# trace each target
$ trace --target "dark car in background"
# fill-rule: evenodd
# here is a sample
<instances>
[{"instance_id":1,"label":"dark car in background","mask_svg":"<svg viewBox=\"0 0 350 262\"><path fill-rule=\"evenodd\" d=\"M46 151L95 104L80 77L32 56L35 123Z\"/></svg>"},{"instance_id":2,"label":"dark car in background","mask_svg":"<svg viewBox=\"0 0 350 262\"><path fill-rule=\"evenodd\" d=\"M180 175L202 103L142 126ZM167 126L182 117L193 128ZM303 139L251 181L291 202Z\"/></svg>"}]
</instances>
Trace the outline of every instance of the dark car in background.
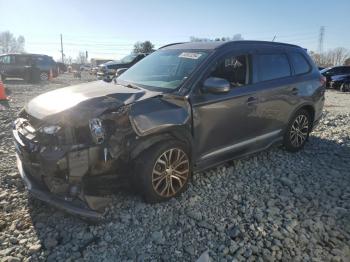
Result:
<instances>
[{"instance_id":1,"label":"dark car in background","mask_svg":"<svg viewBox=\"0 0 350 262\"><path fill-rule=\"evenodd\" d=\"M34 54L6 54L0 56L0 72L2 79L11 78L21 78L28 82L33 81L37 81L41 80L43 81L48 80L51 72L54 77L58 75L58 66L52 57L46 55Z\"/></svg>"},{"instance_id":2,"label":"dark car in background","mask_svg":"<svg viewBox=\"0 0 350 262\"><path fill-rule=\"evenodd\" d=\"M131 67L133 65L148 55L149 54L143 53L138 53L136 54L131 54L118 61L112 61L99 65L98 68L97 75L98 79L107 81L108 82L112 81L112 80L116 73L118 69L127 68Z\"/></svg>"},{"instance_id":3,"label":"dark car in background","mask_svg":"<svg viewBox=\"0 0 350 262\"><path fill-rule=\"evenodd\" d=\"M67 67L64 63L60 62L56 62L57 66L59 70L59 73L63 73L67 71Z\"/></svg>"},{"instance_id":4,"label":"dark car in background","mask_svg":"<svg viewBox=\"0 0 350 262\"><path fill-rule=\"evenodd\" d=\"M329 67L324 69L320 71L322 75L326 77L326 87L330 88L330 82L332 81L332 77L337 76L345 75L349 75L350 73L350 66L332 66L334 67Z\"/></svg>"},{"instance_id":5,"label":"dark car in background","mask_svg":"<svg viewBox=\"0 0 350 262\"><path fill-rule=\"evenodd\" d=\"M350 74L346 75L340 75L331 77L330 84L329 82L329 87L333 89L339 90L343 92L349 92L350 90Z\"/></svg>"},{"instance_id":6,"label":"dark car in background","mask_svg":"<svg viewBox=\"0 0 350 262\"><path fill-rule=\"evenodd\" d=\"M13 126L19 171L30 192L39 199L72 213L95 219L103 217L101 211L107 202L98 192L101 187L104 193L107 186L114 187L127 180L150 203L167 200L178 195L185 190L192 174L230 160L243 157L266 149L275 144L279 144L292 153L302 149L307 141L310 133L320 120L324 103L325 79L303 48L293 45L274 42L252 41L219 42L178 43L165 46L146 57L127 70L112 83L97 81L59 89L40 95L29 102L20 113Z\"/></svg>"}]
</instances>

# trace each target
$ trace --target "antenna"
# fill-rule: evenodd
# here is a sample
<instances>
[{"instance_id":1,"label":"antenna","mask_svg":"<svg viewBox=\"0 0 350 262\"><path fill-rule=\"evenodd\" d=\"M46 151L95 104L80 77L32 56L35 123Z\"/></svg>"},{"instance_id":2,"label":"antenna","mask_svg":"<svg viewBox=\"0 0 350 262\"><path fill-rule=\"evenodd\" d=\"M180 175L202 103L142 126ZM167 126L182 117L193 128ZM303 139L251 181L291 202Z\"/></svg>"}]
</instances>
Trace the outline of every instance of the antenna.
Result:
<instances>
[{"instance_id":1,"label":"antenna","mask_svg":"<svg viewBox=\"0 0 350 262\"><path fill-rule=\"evenodd\" d=\"M319 39L318 48L319 54L322 54L323 52L323 44L324 40L325 28L326 27L322 26L321 25L319 35Z\"/></svg>"},{"instance_id":2,"label":"antenna","mask_svg":"<svg viewBox=\"0 0 350 262\"><path fill-rule=\"evenodd\" d=\"M276 36L275 34L272 40L272 42L274 42L276 38Z\"/></svg>"}]
</instances>

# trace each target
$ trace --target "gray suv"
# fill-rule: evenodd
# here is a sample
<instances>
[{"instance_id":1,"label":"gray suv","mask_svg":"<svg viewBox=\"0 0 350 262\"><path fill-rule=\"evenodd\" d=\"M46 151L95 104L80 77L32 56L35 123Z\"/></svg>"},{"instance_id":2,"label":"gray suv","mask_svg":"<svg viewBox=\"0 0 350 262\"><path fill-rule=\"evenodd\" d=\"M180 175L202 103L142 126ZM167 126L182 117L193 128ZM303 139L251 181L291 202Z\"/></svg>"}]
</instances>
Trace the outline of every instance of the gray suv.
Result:
<instances>
[{"instance_id":1,"label":"gray suv","mask_svg":"<svg viewBox=\"0 0 350 262\"><path fill-rule=\"evenodd\" d=\"M55 78L58 73L58 67L56 63L51 56L36 54L30 54L24 53L22 54L8 54L0 55L0 74L2 79L4 80L7 78L15 77L16 78L21 78L28 82L44 81L49 79L50 70Z\"/></svg>"},{"instance_id":2,"label":"gray suv","mask_svg":"<svg viewBox=\"0 0 350 262\"><path fill-rule=\"evenodd\" d=\"M126 181L150 202L162 201L178 195L185 190L192 173L209 168L229 160L238 158L266 149L275 144L282 144L287 151L296 152L303 148L308 139L309 134L320 120L324 103L325 80L304 49L294 45L271 42L249 41L186 43L168 45L151 54L130 68L112 83L99 81L63 88L43 94L30 101L20 113L13 127L19 170L29 190L36 197L69 212L91 218L102 218L101 208L108 202L102 196L107 187L114 188Z\"/></svg>"}]
</instances>

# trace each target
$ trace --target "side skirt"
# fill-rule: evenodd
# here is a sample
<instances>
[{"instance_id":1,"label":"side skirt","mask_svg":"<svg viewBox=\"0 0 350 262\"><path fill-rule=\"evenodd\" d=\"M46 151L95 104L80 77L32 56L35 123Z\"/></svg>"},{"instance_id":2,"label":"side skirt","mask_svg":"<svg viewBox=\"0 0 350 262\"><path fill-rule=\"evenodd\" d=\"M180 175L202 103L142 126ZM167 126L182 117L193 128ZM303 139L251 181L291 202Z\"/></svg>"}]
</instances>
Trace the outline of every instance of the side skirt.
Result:
<instances>
[{"instance_id":1,"label":"side skirt","mask_svg":"<svg viewBox=\"0 0 350 262\"><path fill-rule=\"evenodd\" d=\"M194 165L193 170L193 172L201 172L206 170L220 165L224 163L229 161L234 160L250 157L252 155L266 150L274 145L282 144L283 138L282 136L276 138L266 145L265 146L255 150L249 151L245 150L241 152L230 152L223 155L219 157L213 157L209 159L201 159L197 161Z\"/></svg>"}]
</instances>

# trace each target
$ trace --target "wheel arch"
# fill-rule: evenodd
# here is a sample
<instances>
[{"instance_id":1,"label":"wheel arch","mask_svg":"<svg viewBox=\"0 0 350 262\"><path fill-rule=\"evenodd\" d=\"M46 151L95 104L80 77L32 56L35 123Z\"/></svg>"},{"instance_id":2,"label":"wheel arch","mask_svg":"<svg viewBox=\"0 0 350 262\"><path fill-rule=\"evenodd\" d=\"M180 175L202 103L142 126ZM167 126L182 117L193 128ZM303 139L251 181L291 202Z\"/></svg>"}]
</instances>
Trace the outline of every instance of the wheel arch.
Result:
<instances>
[{"instance_id":1,"label":"wheel arch","mask_svg":"<svg viewBox=\"0 0 350 262\"><path fill-rule=\"evenodd\" d=\"M146 136L138 137L138 141L135 146L131 149L130 154L130 158L133 159L137 158L141 153L148 149L156 144L166 141L171 140L176 140L186 145L190 155L191 159L193 159L193 149L192 151L193 145L193 139L190 130L183 126L173 126L160 131L160 132L153 133Z\"/></svg>"},{"instance_id":2,"label":"wheel arch","mask_svg":"<svg viewBox=\"0 0 350 262\"><path fill-rule=\"evenodd\" d=\"M288 124L295 115L298 111L303 109L307 111L310 115L311 119L311 124L312 124L311 128L312 128L314 120L315 114L315 109L313 105L309 103L304 103L306 104L303 104L297 107L293 112L289 118L288 122Z\"/></svg>"}]
</instances>

